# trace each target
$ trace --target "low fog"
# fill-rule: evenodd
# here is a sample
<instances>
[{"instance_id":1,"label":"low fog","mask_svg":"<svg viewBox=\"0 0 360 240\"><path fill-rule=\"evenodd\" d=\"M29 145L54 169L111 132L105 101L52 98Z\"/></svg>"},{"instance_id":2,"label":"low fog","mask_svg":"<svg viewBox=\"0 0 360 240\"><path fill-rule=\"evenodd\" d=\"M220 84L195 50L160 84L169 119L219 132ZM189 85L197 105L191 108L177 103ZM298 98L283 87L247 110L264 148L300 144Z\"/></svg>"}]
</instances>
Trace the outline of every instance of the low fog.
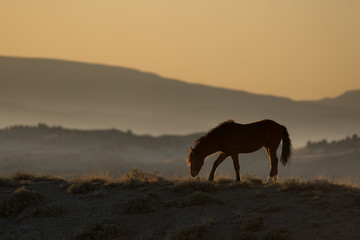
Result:
<instances>
[{"instance_id":1,"label":"low fog","mask_svg":"<svg viewBox=\"0 0 360 240\"><path fill-rule=\"evenodd\" d=\"M133 168L137 168L148 171L157 171L162 175L168 177L189 177L189 169L186 162L189 149L203 133L182 136L168 135L155 137L148 135L136 135L129 131L125 132L114 129L85 131L86 130L73 130L39 124L38 126L14 126L0 130L0 175L9 176L16 171L27 171L34 173L56 175L69 178L90 174L104 174L116 177L128 172ZM295 149L293 157L287 167L279 166L279 178L291 176L307 179L324 177L339 181L349 181L357 184L360 179L358 174L360 151L360 139L355 135L336 141L330 141L324 140L316 142L309 141L306 147ZM257 175L265 179L269 175L270 163L264 147L256 152L248 154L239 154L241 170L242 175ZM223 162L219 167L215 178L221 176L227 176L235 179L235 173L232 164L231 157ZM200 173L200 177L207 177L217 154L214 154L207 158ZM278 151L282 150L280 145Z\"/></svg>"}]
</instances>

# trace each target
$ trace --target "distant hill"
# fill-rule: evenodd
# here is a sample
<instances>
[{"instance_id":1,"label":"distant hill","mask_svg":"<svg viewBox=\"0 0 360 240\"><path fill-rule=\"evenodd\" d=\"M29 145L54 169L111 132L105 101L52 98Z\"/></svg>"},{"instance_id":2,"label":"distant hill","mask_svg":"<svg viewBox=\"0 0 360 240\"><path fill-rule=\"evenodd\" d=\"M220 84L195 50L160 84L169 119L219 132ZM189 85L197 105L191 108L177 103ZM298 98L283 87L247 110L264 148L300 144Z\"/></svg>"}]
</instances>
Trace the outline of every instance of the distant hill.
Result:
<instances>
[{"instance_id":1,"label":"distant hill","mask_svg":"<svg viewBox=\"0 0 360 240\"><path fill-rule=\"evenodd\" d=\"M59 126L51 127L43 124L36 126L15 126L0 130L0 176L8 176L15 171L28 171L36 173L59 175L67 177L80 176L84 174L104 172L116 177L136 167L148 171L157 171L166 176L189 176L189 169L186 163L186 159L190 148L194 142L202 133L179 136L173 135L152 136L148 135L137 135L129 131L122 131L114 129L104 130L85 130L65 129ZM330 142L325 141L311 142L305 147L294 151L294 155L287 167L279 166L279 173L281 179L287 176L296 176L306 179L316 178L322 175L335 180L349 180L360 183L359 169L360 165L360 139L356 135L344 139ZM266 152L263 148L256 152L249 154L239 154L242 175L255 174L265 179L269 173L269 160ZM232 162L229 157L219 166L217 175L235 176ZM213 163L218 154L214 154L207 159L200 173L201 177L207 177L210 172Z\"/></svg>"},{"instance_id":2,"label":"distant hill","mask_svg":"<svg viewBox=\"0 0 360 240\"><path fill-rule=\"evenodd\" d=\"M360 132L360 110L354 102L360 95L359 91L344 94L343 97L318 101L296 101L286 98L254 94L242 91L211 87L203 85L186 83L178 80L164 78L157 75L136 70L119 67L58 60L8 57L0 57L0 128L17 124L36 124L43 122L52 125L60 125L72 128L87 129L99 129L116 128L125 130L130 129L137 133L146 134L189 134L195 132L205 132L219 123L227 119L232 118L239 122L246 123L269 118L287 126L295 145L302 146L309 139L315 140L320 138L335 139L345 135Z\"/></svg>"},{"instance_id":3,"label":"distant hill","mask_svg":"<svg viewBox=\"0 0 360 240\"><path fill-rule=\"evenodd\" d=\"M289 171L297 174L297 176L304 177L308 176L310 172L314 171L316 169L319 175L324 175L333 179L352 180L356 182L360 182L359 167L360 169L360 139L356 133L343 139L329 141L325 139L318 141L308 141L306 147L299 149L297 149L294 164Z\"/></svg>"},{"instance_id":4,"label":"distant hill","mask_svg":"<svg viewBox=\"0 0 360 240\"><path fill-rule=\"evenodd\" d=\"M310 150L324 150L324 152L331 151L339 151L356 150L360 151L360 139L358 135L354 133L351 137L349 136L344 139L338 140L332 140L330 143L328 140L324 139L320 141L314 141L316 142L308 141L307 143L306 148Z\"/></svg>"},{"instance_id":5,"label":"distant hill","mask_svg":"<svg viewBox=\"0 0 360 240\"><path fill-rule=\"evenodd\" d=\"M164 135L156 137L148 135L136 135L129 131L126 132L114 129L104 130L79 130L65 129L59 126L50 127L45 124L40 124L37 126L21 126L21 125L0 129L0 175L7 175L12 172L22 170L52 174L59 174L67 176L77 176L91 172L99 172L103 171L115 176L136 167L154 171L158 170L164 173L171 174L188 172L186 164L186 158L190 147L201 134L193 134L181 136Z\"/></svg>"},{"instance_id":6,"label":"distant hill","mask_svg":"<svg viewBox=\"0 0 360 240\"><path fill-rule=\"evenodd\" d=\"M341 107L353 109L360 110L360 90L352 90L354 91L349 91L335 98L327 98L321 101L323 103L335 106L341 106Z\"/></svg>"}]
</instances>

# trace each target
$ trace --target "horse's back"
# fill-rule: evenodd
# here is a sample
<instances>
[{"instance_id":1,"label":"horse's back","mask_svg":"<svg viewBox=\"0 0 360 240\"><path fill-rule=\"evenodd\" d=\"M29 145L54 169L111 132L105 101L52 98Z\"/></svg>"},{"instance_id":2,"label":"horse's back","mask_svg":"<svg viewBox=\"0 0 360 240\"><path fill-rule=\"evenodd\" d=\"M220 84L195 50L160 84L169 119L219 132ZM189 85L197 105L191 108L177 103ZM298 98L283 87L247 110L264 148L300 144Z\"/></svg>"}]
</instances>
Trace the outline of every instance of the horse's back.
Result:
<instances>
[{"instance_id":1,"label":"horse's back","mask_svg":"<svg viewBox=\"0 0 360 240\"><path fill-rule=\"evenodd\" d=\"M264 120L262 121L253 123L245 124L237 124L239 123L234 124L225 131L223 137L224 137L223 141L227 143L226 147L228 151L235 151L238 153L247 153L255 151L259 149L265 145L268 141L270 136L267 129L271 127L275 122L271 120Z\"/></svg>"}]
</instances>

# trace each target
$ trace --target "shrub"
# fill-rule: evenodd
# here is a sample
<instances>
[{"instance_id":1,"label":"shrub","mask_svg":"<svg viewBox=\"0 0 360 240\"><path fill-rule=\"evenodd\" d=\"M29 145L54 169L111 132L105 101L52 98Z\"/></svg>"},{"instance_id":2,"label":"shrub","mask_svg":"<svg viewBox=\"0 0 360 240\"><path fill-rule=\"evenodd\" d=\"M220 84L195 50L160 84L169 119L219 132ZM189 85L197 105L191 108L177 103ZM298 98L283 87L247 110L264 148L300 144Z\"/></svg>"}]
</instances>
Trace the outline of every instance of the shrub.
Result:
<instances>
[{"instance_id":1,"label":"shrub","mask_svg":"<svg viewBox=\"0 0 360 240\"><path fill-rule=\"evenodd\" d=\"M35 191L28 189L24 186L22 186L14 191L13 197L14 201L21 203L24 207L28 207L34 205L40 201L40 195Z\"/></svg>"},{"instance_id":2,"label":"shrub","mask_svg":"<svg viewBox=\"0 0 360 240\"><path fill-rule=\"evenodd\" d=\"M188 226L184 226L184 225L174 231L170 234L167 239L172 240L194 240L209 239L205 237L208 232L209 234L210 228L210 224L212 223L201 223L199 224L193 224Z\"/></svg>"},{"instance_id":3,"label":"shrub","mask_svg":"<svg viewBox=\"0 0 360 240\"><path fill-rule=\"evenodd\" d=\"M239 209L238 209L234 211L233 214L233 219L232 223L236 224L241 223L242 220L244 216L243 211Z\"/></svg>"},{"instance_id":4,"label":"shrub","mask_svg":"<svg viewBox=\"0 0 360 240\"><path fill-rule=\"evenodd\" d=\"M243 219L243 230L247 231L251 231L253 232L261 230L264 221L262 217L258 216L250 216L248 217Z\"/></svg>"},{"instance_id":5,"label":"shrub","mask_svg":"<svg viewBox=\"0 0 360 240\"><path fill-rule=\"evenodd\" d=\"M12 186L13 185L11 181L9 180L11 179L0 177L0 186Z\"/></svg>"},{"instance_id":6,"label":"shrub","mask_svg":"<svg viewBox=\"0 0 360 240\"><path fill-rule=\"evenodd\" d=\"M242 181L247 182L253 184L263 184L263 180L260 178L256 176L252 175L245 175L242 180Z\"/></svg>"},{"instance_id":7,"label":"shrub","mask_svg":"<svg viewBox=\"0 0 360 240\"><path fill-rule=\"evenodd\" d=\"M327 192L331 191L335 189L334 187L339 187L339 186L333 183L332 183L325 179L316 179L308 181L303 181L297 178L290 178L284 180L280 182L279 186L280 186L279 190L282 191L287 191L291 190L296 191L301 191L305 190L314 191L320 191Z\"/></svg>"},{"instance_id":8,"label":"shrub","mask_svg":"<svg viewBox=\"0 0 360 240\"><path fill-rule=\"evenodd\" d=\"M332 183L325 179L316 179L309 181L305 184L305 188L308 190L319 191L328 192L334 190L334 188L335 184Z\"/></svg>"},{"instance_id":9,"label":"shrub","mask_svg":"<svg viewBox=\"0 0 360 240\"><path fill-rule=\"evenodd\" d=\"M65 213L65 209L64 206L60 205L58 205L52 204L54 205L50 205L45 208L45 215L48 217L58 217L64 214Z\"/></svg>"},{"instance_id":10,"label":"shrub","mask_svg":"<svg viewBox=\"0 0 360 240\"><path fill-rule=\"evenodd\" d=\"M167 182L163 177L159 176L158 172L147 172L139 170L135 167L130 173L126 173L120 180L121 183L128 187L134 187L143 186L147 184L149 184L158 183L163 184Z\"/></svg>"},{"instance_id":11,"label":"shrub","mask_svg":"<svg viewBox=\"0 0 360 240\"><path fill-rule=\"evenodd\" d=\"M33 180L35 177L35 175L25 171L18 171L20 172L16 172L12 174L11 179L14 180Z\"/></svg>"},{"instance_id":12,"label":"shrub","mask_svg":"<svg viewBox=\"0 0 360 240\"><path fill-rule=\"evenodd\" d=\"M267 240L289 240L293 239L290 235L290 233L287 228L277 228L272 230L268 232L267 232L264 239Z\"/></svg>"},{"instance_id":13,"label":"shrub","mask_svg":"<svg viewBox=\"0 0 360 240\"><path fill-rule=\"evenodd\" d=\"M65 180L59 177L46 175L41 175L41 174L39 175L35 175L33 179L35 181L52 181L60 183L58 182L64 182Z\"/></svg>"},{"instance_id":14,"label":"shrub","mask_svg":"<svg viewBox=\"0 0 360 240\"><path fill-rule=\"evenodd\" d=\"M235 235L234 233L231 239L234 240L257 240L257 238L255 234L250 232L235 232Z\"/></svg>"},{"instance_id":15,"label":"shrub","mask_svg":"<svg viewBox=\"0 0 360 240\"><path fill-rule=\"evenodd\" d=\"M229 185L229 187L233 189L240 188L251 188L251 184L249 182L243 181L239 181L241 182L234 182Z\"/></svg>"},{"instance_id":16,"label":"shrub","mask_svg":"<svg viewBox=\"0 0 360 240\"><path fill-rule=\"evenodd\" d=\"M22 186L14 191L13 196L9 199L5 201L0 204L0 217L8 217L14 214L16 214L27 208L34 206L41 201L41 196L35 191L28 189L24 186Z\"/></svg>"},{"instance_id":17,"label":"shrub","mask_svg":"<svg viewBox=\"0 0 360 240\"><path fill-rule=\"evenodd\" d=\"M289 178L281 181L279 185L279 191L289 191L293 190L294 191L303 190L304 188L304 182L301 180L297 178Z\"/></svg>"},{"instance_id":18,"label":"shrub","mask_svg":"<svg viewBox=\"0 0 360 240\"><path fill-rule=\"evenodd\" d=\"M203 205L212 202L214 199L210 194L205 192L196 191L192 193L185 197L184 202L185 205Z\"/></svg>"},{"instance_id":19,"label":"shrub","mask_svg":"<svg viewBox=\"0 0 360 240\"><path fill-rule=\"evenodd\" d=\"M262 198L266 197L266 194L264 192L260 191L256 191L255 195L256 195L257 198Z\"/></svg>"},{"instance_id":20,"label":"shrub","mask_svg":"<svg viewBox=\"0 0 360 240\"><path fill-rule=\"evenodd\" d=\"M139 214L152 212L154 210L153 203L152 199L148 196L144 196L142 197L137 197L126 200L124 203L126 211L131 213L135 213Z\"/></svg>"},{"instance_id":21,"label":"shrub","mask_svg":"<svg viewBox=\"0 0 360 240\"><path fill-rule=\"evenodd\" d=\"M214 181L214 182L218 184L230 184L234 182L234 180L230 178L226 177L221 177L217 179Z\"/></svg>"},{"instance_id":22,"label":"shrub","mask_svg":"<svg viewBox=\"0 0 360 240\"><path fill-rule=\"evenodd\" d=\"M270 206L264 209L263 212L270 213L278 212L282 210L284 208L280 205L275 204L275 205Z\"/></svg>"},{"instance_id":23,"label":"shrub","mask_svg":"<svg viewBox=\"0 0 360 240\"><path fill-rule=\"evenodd\" d=\"M178 192L181 192L187 194L197 191L206 192L212 192L216 191L216 185L213 183L206 180L197 179L193 180L192 179L190 180L180 180L175 182L174 187L173 189Z\"/></svg>"},{"instance_id":24,"label":"shrub","mask_svg":"<svg viewBox=\"0 0 360 240\"><path fill-rule=\"evenodd\" d=\"M58 182L65 181L59 177L52 176L39 174L33 174L26 171L20 171L12 174L11 179L11 180L18 181L54 181Z\"/></svg>"},{"instance_id":25,"label":"shrub","mask_svg":"<svg viewBox=\"0 0 360 240\"><path fill-rule=\"evenodd\" d=\"M76 180L72 180L67 188L67 192L71 194L87 193L92 191L96 189L96 183L93 182L93 181L78 179Z\"/></svg>"},{"instance_id":26,"label":"shrub","mask_svg":"<svg viewBox=\"0 0 360 240\"><path fill-rule=\"evenodd\" d=\"M124 235L125 233L124 228L122 227L113 220L108 219L104 219L98 222L92 223L91 223L80 229L75 235L75 239L78 240L95 240L102 239L104 240L118 238Z\"/></svg>"}]
</instances>

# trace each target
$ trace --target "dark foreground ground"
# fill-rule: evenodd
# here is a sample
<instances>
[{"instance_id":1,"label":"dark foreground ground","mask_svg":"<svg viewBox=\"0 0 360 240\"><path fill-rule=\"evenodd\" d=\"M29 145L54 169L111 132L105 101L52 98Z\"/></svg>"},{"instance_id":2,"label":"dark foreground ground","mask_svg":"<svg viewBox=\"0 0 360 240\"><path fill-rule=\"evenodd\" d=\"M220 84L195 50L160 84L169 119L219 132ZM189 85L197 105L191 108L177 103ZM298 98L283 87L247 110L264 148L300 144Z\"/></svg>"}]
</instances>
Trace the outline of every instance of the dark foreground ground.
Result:
<instances>
[{"instance_id":1,"label":"dark foreground ground","mask_svg":"<svg viewBox=\"0 0 360 240\"><path fill-rule=\"evenodd\" d=\"M213 183L200 179L167 180L154 173L148 173L135 170L119 179L111 179L99 176L90 176L67 181L60 178L22 173L16 173L10 178L0 178L0 239L144 239L261 239L360 239L360 191L357 186L343 185L323 180L304 181L297 179L286 179L276 184L266 185L259 178L250 176L244 177L242 183L234 183L232 179L222 178Z\"/></svg>"}]
</instances>

